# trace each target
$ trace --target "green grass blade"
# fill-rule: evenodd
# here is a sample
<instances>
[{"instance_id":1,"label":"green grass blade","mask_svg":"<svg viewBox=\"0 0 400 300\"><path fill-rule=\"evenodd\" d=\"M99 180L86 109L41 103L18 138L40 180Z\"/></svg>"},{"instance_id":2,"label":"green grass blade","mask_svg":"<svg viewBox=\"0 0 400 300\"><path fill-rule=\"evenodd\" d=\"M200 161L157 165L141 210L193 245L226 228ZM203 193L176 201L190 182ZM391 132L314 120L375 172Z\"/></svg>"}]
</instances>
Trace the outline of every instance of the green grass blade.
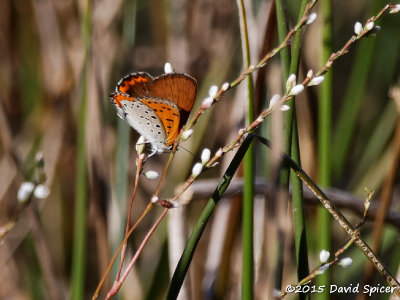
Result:
<instances>
[{"instance_id":1,"label":"green grass blade","mask_svg":"<svg viewBox=\"0 0 400 300\"><path fill-rule=\"evenodd\" d=\"M87 105L87 81L88 69L87 64L90 46L91 18L91 1L88 1L87 4L82 27L82 33L84 41L86 54L85 58L86 62L83 72L82 89L82 94L79 111L77 142L77 155L75 203L74 235L72 259L71 299L82 299L84 298L86 255L86 224L87 202L87 168L86 145L86 127Z\"/></svg>"},{"instance_id":2,"label":"green grass blade","mask_svg":"<svg viewBox=\"0 0 400 300\"><path fill-rule=\"evenodd\" d=\"M242 241L243 249L242 284L242 299L254 299L254 243L253 238L254 232L254 188L254 148L251 144L244 158L244 179L243 202L243 211L242 228L243 232ZM250 50L248 36L246 15L243 0L238 0L238 4L241 29L242 53L243 51L244 63L248 69L250 65ZM252 123L254 119L253 84L252 76L247 76L247 93L248 109L246 121L246 127Z\"/></svg>"},{"instance_id":3,"label":"green grass blade","mask_svg":"<svg viewBox=\"0 0 400 300\"><path fill-rule=\"evenodd\" d=\"M319 90L318 115L318 166L319 184L327 188L331 183L331 121L332 107L333 85L333 76L331 71L324 75L325 79ZM328 60L332 52L333 45L332 4L331 0L322 0L320 4L321 17L323 21L322 28L322 65ZM331 230L330 221L330 213L323 207L318 207L317 212L317 222L319 226L317 243L318 251L323 250L330 251ZM317 277L317 284L320 286L324 285L328 287L330 279L330 272L326 272ZM319 299L327 299L331 296L327 293L321 293L315 296Z\"/></svg>"}]
</instances>

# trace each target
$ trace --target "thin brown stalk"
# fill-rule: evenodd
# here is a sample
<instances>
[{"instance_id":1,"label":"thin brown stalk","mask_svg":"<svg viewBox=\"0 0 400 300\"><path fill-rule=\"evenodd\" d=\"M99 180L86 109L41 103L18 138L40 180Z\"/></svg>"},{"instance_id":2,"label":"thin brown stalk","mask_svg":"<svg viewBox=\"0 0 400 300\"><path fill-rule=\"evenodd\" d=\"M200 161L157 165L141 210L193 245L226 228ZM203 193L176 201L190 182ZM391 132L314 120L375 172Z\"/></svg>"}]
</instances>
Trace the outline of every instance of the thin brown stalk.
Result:
<instances>
[{"instance_id":1,"label":"thin brown stalk","mask_svg":"<svg viewBox=\"0 0 400 300\"><path fill-rule=\"evenodd\" d=\"M165 208L163 212L152 227L145 237L142 242L124 273L120 280L116 281L111 289L108 293L106 299L109 299L116 295L122 285L126 279L129 273L133 267L139 256L143 250L149 239L163 219L166 214L169 208Z\"/></svg>"},{"instance_id":2,"label":"thin brown stalk","mask_svg":"<svg viewBox=\"0 0 400 300\"><path fill-rule=\"evenodd\" d=\"M127 235L129 231L132 212L133 204L135 197L136 197L137 189L139 185L140 174L141 174L144 162L146 158L146 154L140 154L138 158L137 159L137 167L134 186L134 190L131 199L129 206L126 225L125 233L125 237ZM120 265L118 270L117 275L115 280L118 281L119 280L126 251L126 246L127 244L125 243L122 249L121 254Z\"/></svg>"}]
</instances>

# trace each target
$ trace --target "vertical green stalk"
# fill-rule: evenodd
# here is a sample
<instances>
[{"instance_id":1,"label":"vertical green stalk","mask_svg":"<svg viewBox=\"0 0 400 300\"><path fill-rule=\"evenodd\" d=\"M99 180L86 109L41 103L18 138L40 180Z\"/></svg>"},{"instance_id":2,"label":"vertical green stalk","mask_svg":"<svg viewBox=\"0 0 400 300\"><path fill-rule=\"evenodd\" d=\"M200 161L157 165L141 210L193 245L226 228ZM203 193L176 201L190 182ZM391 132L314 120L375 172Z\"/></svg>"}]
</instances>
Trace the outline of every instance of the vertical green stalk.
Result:
<instances>
[{"instance_id":1,"label":"vertical green stalk","mask_svg":"<svg viewBox=\"0 0 400 300\"><path fill-rule=\"evenodd\" d=\"M319 87L318 124L318 168L319 184L323 187L328 187L331 183L331 155L330 151L331 143L331 114L333 83L333 75L332 71L324 74L325 78L324 83ZM328 60L332 52L333 32L333 27L332 4L331 0L322 0L320 4L321 13L321 17L323 21L322 38L322 65ZM318 250L324 249L330 251L330 213L323 207L318 207L317 212L318 236L317 244ZM329 286L329 271L325 273L317 277L317 284L321 285ZM322 293L315 296L319 299L329 299L329 293Z\"/></svg>"},{"instance_id":2,"label":"vertical green stalk","mask_svg":"<svg viewBox=\"0 0 400 300\"><path fill-rule=\"evenodd\" d=\"M301 181L293 171L290 171L290 177L292 184L292 193L293 209L294 229L298 279L300 280L309 274L305 220L303 206L303 194ZM285 151L290 154L295 161L300 165L300 156L294 99L288 103L291 109L285 113L285 126L286 130L285 137ZM301 30L295 34L291 53L281 53L283 69L283 79L285 83L290 73L297 75L299 66L301 39ZM282 42L287 34L287 24L281 0L276 0L278 24L278 33L280 42ZM288 188L289 179L289 169L282 169L281 178L282 186ZM302 0L298 18L302 17L307 1ZM300 298L305 296L300 294Z\"/></svg>"},{"instance_id":3,"label":"vertical green stalk","mask_svg":"<svg viewBox=\"0 0 400 300\"><path fill-rule=\"evenodd\" d=\"M254 218L253 220L254 201L254 146L251 144L244 158L244 180L243 203L243 238L242 242L243 246L243 259L242 282L242 299L254 299L254 293L253 289L254 273L253 232ZM237 0L239 11L241 32L242 50L246 67L250 67L250 54L247 28L246 15L243 0ZM246 121L246 127L250 125L254 118L253 93L253 84L252 77L251 75L247 77L247 83L248 109Z\"/></svg>"},{"instance_id":4,"label":"vertical green stalk","mask_svg":"<svg viewBox=\"0 0 400 300\"><path fill-rule=\"evenodd\" d=\"M305 221L303 205L304 204L302 183L300 179L292 169L290 172L290 178L292 185L292 203L294 226L295 247L296 253L298 279L301 280L309 274L308 255ZM290 152L293 160L299 165L301 164L297 125L296 114L296 109L293 102L292 109L293 118L292 125L292 142L290 148ZM301 39L301 31L298 31L294 38L291 56L290 74L298 74L300 57ZM298 20L302 18L307 2L306 0L302 0L299 11ZM307 296L300 293L299 297L303 299Z\"/></svg>"},{"instance_id":5,"label":"vertical green stalk","mask_svg":"<svg viewBox=\"0 0 400 300\"><path fill-rule=\"evenodd\" d=\"M77 156L76 179L74 233L73 249L72 258L71 299L83 299L85 282L86 228L87 186L87 168L86 145L86 126L87 104L87 96L88 56L90 44L90 36L91 2L88 0L84 17L82 28L82 32L86 54L86 64L82 74L82 94L79 111L77 141Z\"/></svg>"}]
</instances>

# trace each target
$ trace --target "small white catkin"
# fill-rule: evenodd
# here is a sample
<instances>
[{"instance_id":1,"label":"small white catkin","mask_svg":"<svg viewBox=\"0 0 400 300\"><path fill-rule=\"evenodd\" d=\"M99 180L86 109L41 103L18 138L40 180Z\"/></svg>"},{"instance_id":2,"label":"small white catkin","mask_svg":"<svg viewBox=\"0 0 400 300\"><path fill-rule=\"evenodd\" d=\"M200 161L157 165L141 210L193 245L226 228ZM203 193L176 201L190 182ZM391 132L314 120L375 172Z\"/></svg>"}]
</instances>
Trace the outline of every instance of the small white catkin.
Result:
<instances>
[{"instance_id":1,"label":"small white catkin","mask_svg":"<svg viewBox=\"0 0 400 300\"><path fill-rule=\"evenodd\" d=\"M20 187L17 194L17 198L19 203L23 203L27 201L32 194L33 191L35 187L34 183L30 182L23 182Z\"/></svg>"},{"instance_id":2,"label":"small white catkin","mask_svg":"<svg viewBox=\"0 0 400 300\"><path fill-rule=\"evenodd\" d=\"M316 19L317 18L317 14L314 12L310 14L307 19L306 24L309 25L313 23Z\"/></svg>"},{"instance_id":3,"label":"small white catkin","mask_svg":"<svg viewBox=\"0 0 400 300\"><path fill-rule=\"evenodd\" d=\"M200 163L196 163L193 167L192 170L192 174L195 178L196 177L201 174L203 167L204 166Z\"/></svg>"},{"instance_id":4,"label":"small white catkin","mask_svg":"<svg viewBox=\"0 0 400 300\"><path fill-rule=\"evenodd\" d=\"M324 80L325 79L324 76L318 76L314 77L309 83L308 86L313 86L321 84Z\"/></svg>"},{"instance_id":5,"label":"small white catkin","mask_svg":"<svg viewBox=\"0 0 400 300\"><path fill-rule=\"evenodd\" d=\"M345 268L351 265L353 261L350 257L346 257L342 259L341 259L339 263L338 264L344 268Z\"/></svg>"},{"instance_id":6,"label":"small white catkin","mask_svg":"<svg viewBox=\"0 0 400 300\"><path fill-rule=\"evenodd\" d=\"M295 74L290 74L286 82L286 90L289 91L295 86L297 77L296 76Z\"/></svg>"},{"instance_id":7,"label":"small white catkin","mask_svg":"<svg viewBox=\"0 0 400 300\"><path fill-rule=\"evenodd\" d=\"M389 13L394 14L400 12L400 4L398 4L394 5L390 10Z\"/></svg>"},{"instance_id":8,"label":"small white catkin","mask_svg":"<svg viewBox=\"0 0 400 300\"><path fill-rule=\"evenodd\" d=\"M280 111L282 111L282 112L290 110L290 106L285 104L284 104L280 107Z\"/></svg>"},{"instance_id":9,"label":"small white catkin","mask_svg":"<svg viewBox=\"0 0 400 300\"><path fill-rule=\"evenodd\" d=\"M269 103L269 109L276 105L277 103L281 98L282 97L278 94L276 94L272 96Z\"/></svg>"},{"instance_id":10,"label":"small white catkin","mask_svg":"<svg viewBox=\"0 0 400 300\"><path fill-rule=\"evenodd\" d=\"M295 85L290 91L289 95L294 96L296 96L303 92L304 88L305 87L301 84L297 84L299 85Z\"/></svg>"},{"instance_id":11,"label":"small white catkin","mask_svg":"<svg viewBox=\"0 0 400 300\"><path fill-rule=\"evenodd\" d=\"M158 172L157 172L153 170L148 170L150 171L145 172L145 174L144 174L147 179L154 180L158 178L159 176Z\"/></svg>"},{"instance_id":12,"label":"small white catkin","mask_svg":"<svg viewBox=\"0 0 400 300\"><path fill-rule=\"evenodd\" d=\"M325 271L326 270L329 268L329 264L325 264L321 266L320 266L317 271L317 274L323 274Z\"/></svg>"},{"instance_id":13,"label":"small white catkin","mask_svg":"<svg viewBox=\"0 0 400 300\"><path fill-rule=\"evenodd\" d=\"M203 100L202 104L202 108L206 109L210 107L211 107L211 104L212 106L214 100L213 97L207 97Z\"/></svg>"},{"instance_id":14,"label":"small white catkin","mask_svg":"<svg viewBox=\"0 0 400 300\"><path fill-rule=\"evenodd\" d=\"M228 90L230 86L229 82L224 82L226 83L223 83L221 89L222 87L223 92L224 91Z\"/></svg>"},{"instance_id":15,"label":"small white catkin","mask_svg":"<svg viewBox=\"0 0 400 300\"><path fill-rule=\"evenodd\" d=\"M201 155L201 161L203 165L207 163L210 160L211 156L211 152L208 148L204 148Z\"/></svg>"},{"instance_id":16,"label":"small white catkin","mask_svg":"<svg viewBox=\"0 0 400 300\"><path fill-rule=\"evenodd\" d=\"M209 95L212 99L213 98L217 95L219 89L218 86L214 85L212 85L209 89Z\"/></svg>"},{"instance_id":17,"label":"small white catkin","mask_svg":"<svg viewBox=\"0 0 400 300\"><path fill-rule=\"evenodd\" d=\"M354 31L356 35L358 35L362 32L363 28L362 24L360 22L356 22L354 25Z\"/></svg>"},{"instance_id":18,"label":"small white catkin","mask_svg":"<svg viewBox=\"0 0 400 300\"><path fill-rule=\"evenodd\" d=\"M365 27L365 29L369 31L373 29L374 27L374 22L371 21L367 23Z\"/></svg>"},{"instance_id":19,"label":"small white catkin","mask_svg":"<svg viewBox=\"0 0 400 300\"><path fill-rule=\"evenodd\" d=\"M185 141L191 137L194 131L193 129L187 129L189 130L185 130L181 135L181 140Z\"/></svg>"},{"instance_id":20,"label":"small white catkin","mask_svg":"<svg viewBox=\"0 0 400 300\"><path fill-rule=\"evenodd\" d=\"M319 256L320 262L322 263L326 263L330 256L330 255L329 251L327 251L323 249L320 253Z\"/></svg>"},{"instance_id":21,"label":"small white catkin","mask_svg":"<svg viewBox=\"0 0 400 300\"><path fill-rule=\"evenodd\" d=\"M164 66L164 73L169 74L174 72L174 70L172 66L169 62L166 62Z\"/></svg>"},{"instance_id":22,"label":"small white catkin","mask_svg":"<svg viewBox=\"0 0 400 300\"><path fill-rule=\"evenodd\" d=\"M50 193L50 192L49 188L44 185L41 184L37 186L34 191L34 196L39 199L44 199L48 197Z\"/></svg>"}]
</instances>

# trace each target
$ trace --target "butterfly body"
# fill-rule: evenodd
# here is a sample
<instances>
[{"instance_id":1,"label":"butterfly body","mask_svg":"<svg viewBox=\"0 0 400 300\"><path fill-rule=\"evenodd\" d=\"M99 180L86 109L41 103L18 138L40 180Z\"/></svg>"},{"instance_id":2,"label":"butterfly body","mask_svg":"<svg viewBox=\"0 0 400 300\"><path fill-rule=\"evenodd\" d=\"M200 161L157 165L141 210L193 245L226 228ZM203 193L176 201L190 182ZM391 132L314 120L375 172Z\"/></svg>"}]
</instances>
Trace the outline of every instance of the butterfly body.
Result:
<instances>
[{"instance_id":1,"label":"butterfly body","mask_svg":"<svg viewBox=\"0 0 400 300\"><path fill-rule=\"evenodd\" d=\"M171 147L181 128L186 122L194 103L197 91L197 84L195 79L185 74L173 73L169 74L165 74L155 78L146 73L135 73L128 75L121 79L116 88L115 92L111 94L110 99L117 109L118 115L123 119L141 135L152 145L153 153L158 152L163 152Z\"/></svg>"}]
</instances>

